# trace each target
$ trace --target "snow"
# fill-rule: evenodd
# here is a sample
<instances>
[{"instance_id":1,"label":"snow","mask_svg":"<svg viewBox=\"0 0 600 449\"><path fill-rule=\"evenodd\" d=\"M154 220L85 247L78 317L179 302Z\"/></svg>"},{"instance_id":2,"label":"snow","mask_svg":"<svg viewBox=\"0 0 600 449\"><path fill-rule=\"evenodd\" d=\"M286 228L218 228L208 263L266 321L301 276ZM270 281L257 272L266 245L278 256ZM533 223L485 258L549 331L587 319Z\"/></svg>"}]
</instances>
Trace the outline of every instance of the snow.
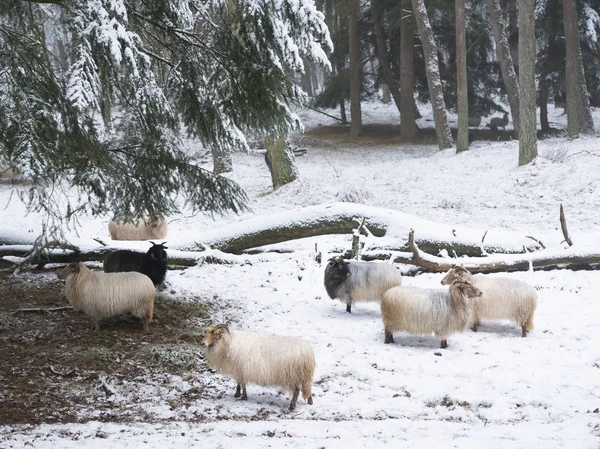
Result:
<instances>
[{"instance_id":1,"label":"snow","mask_svg":"<svg viewBox=\"0 0 600 449\"><path fill-rule=\"evenodd\" d=\"M483 322L477 334L470 330L448 337L449 348L443 351L434 337L396 333L396 344L385 345L378 304L358 303L348 315L343 304L329 299L322 285L324 266L315 262L315 242L324 259L350 247L350 236L319 236L274 246L294 251L228 257L235 265L199 264L182 272L169 271L166 279L175 298L217 296L224 306L215 317L236 329L303 337L312 344L317 358L313 407L300 398L295 412L287 411L290 396L275 389L248 385L248 402L233 399L235 381L210 372L194 385L174 375L165 388L149 381L150 400L138 402L157 423L114 424L91 420L83 424L0 427L1 448L125 448L133 445L150 448L228 447L423 448L562 448L597 449L600 445L600 378L598 272L561 270L491 274L527 281L537 288L539 297L534 329L525 340L511 322ZM327 209L367 211L402 227L390 230L391 235L404 236L408 227L414 227L416 234L448 234L452 228L479 242L482 231L491 230L486 239L533 235L555 252L564 247L558 216L559 204L563 202L575 252L598 251L600 215L597 199L600 165L600 138L589 137L572 141L559 137L539 142L540 157L533 164L517 168L518 142L475 142L467 152L456 155L453 150L438 151L436 145L399 145L389 141L358 147L350 141L314 148L296 159L300 180L271 193L270 180L262 155L236 154L232 176L249 194L251 211L239 216L182 215L170 217L168 242L178 243L202 236L216 238L228 229L248 230L263 220L308 219ZM24 205L10 195L10 187L0 185L1 236L14 235L30 241L41 230L39 215L24 215ZM393 105L363 104L363 123L399 122ZM83 218L77 239L108 239L107 217ZM185 410L172 411L168 401L175 392L204 386L206 393ZM405 285L439 287L442 274L429 274L404 278ZM331 119L312 112L298 111L307 129L333 123ZM105 378L108 388L114 389L116 402L125 405L132 395ZM551 110L552 126L565 126L561 110ZM431 112L423 108L419 127L432 126ZM348 196L365 204L334 204ZM130 242L128 246L143 248L147 244ZM600 113L594 113L596 126L600 123ZM449 115L452 126L457 117Z\"/></svg>"}]
</instances>

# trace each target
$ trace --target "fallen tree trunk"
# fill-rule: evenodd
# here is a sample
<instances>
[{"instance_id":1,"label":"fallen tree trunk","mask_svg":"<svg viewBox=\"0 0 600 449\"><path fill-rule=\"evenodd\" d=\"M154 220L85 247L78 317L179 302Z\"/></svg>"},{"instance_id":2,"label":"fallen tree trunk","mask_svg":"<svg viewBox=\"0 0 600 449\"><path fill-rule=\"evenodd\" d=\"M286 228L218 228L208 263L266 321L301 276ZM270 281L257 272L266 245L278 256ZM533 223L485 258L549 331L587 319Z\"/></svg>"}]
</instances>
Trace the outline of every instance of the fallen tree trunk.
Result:
<instances>
[{"instance_id":1,"label":"fallen tree trunk","mask_svg":"<svg viewBox=\"0 0 600 449\"><path fill-rule=\"evenodd\" d=\"M424 250L433 254L443 251L460 256L478 256L489 253L518 253L540 250L540 244L526 236L504 231L493 230L489 232L471 228L445 225L393 210L348 203L336 203L327 205L310 206L296 211L287 211L267 216L261 216L202 232L186 231L185 235L169 236L169 256L173 250L197 253L208 248L238 255L250 249L297 239L333 234L350 234L364 222L364 234L383 238L375 247L371 241L370 248L385 251L408 251L407 231L413 228L421 230L417 244ZM31 263L62 263L77 260L102 260L106 252L121 249L146 249L145 242L110 242L110 246L103 246L100 242L89 239L81 240L75 243L81 249L72 253L51 251ZM14 246L0 247L0 257L7 255L22 257L32 248L33 242L27 242L25 236L0 236L0 242Z\"/></svg>"},{"instance_id":2,"label":"fallen tree trunk","mask_svg":"<svg viewBox=\"0 0 600 449\"><path fill-rule=\"evenodd\" d=\"M437 273L446 272L454 266L458 265L467 269L473 273L511 272L516 271L565 269L576 270L600 270L600 248L588 252L574 251L570 248L565 250L545 250L534 253L519 254L493 255L485 257L463 257L457 258L439 257L428 254L420 249L414 238L414 233L411 229L408 240L410 252L401 254L371 252L363 254L362 258L366 260L387 259L393 258L393 262L414 265L420 268L420 271Z\"/></svg>"}]
</instances>

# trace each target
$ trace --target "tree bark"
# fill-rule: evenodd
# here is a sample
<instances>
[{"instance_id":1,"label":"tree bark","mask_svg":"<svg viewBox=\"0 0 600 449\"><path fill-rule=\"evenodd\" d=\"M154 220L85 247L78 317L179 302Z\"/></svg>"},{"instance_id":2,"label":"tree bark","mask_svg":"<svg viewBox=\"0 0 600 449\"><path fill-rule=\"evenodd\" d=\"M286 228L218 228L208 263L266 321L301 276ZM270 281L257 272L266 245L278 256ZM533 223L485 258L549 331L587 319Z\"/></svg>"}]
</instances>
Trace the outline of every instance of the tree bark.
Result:
<instances>
[{"instance_id":1,"label":"tree bark","mask_svg":"<svg viewBox=\"0 0 600 449\"><path fill-rule=\"evenodd\" d=\"M399 85L398 84L392 73L385 39L382 24L382 11L378 0L371 0L371 11L379 58L380 66L392 97L400 114L401 112L401 101Z\"/></svg>"},{"instance_id":2,"label":"tree bark","mask_svg":"<svg viewBox=\"0 0 600 449\"><path fill-rule=\"evenodd\" d=\"M227 149L220 147L213 146L212 150L213 162L213 174L219 174L233 171L233 162L231 154Z\"/></svg>"},{"instance_id":3,"label":"tree bark","mask_svg":"<svg viewBox=\"0 0 600 449\"><path fill-rule=\"evenodd\" d=\"M360 9L360 0L349 0L349 56L350 78L350 92L351 114L351 120L350 135L353 137L359 137L362 133L361 101L360 97L361 91L361 66L360 43L358 33L358 20Z\"/></svg>"},{"instance_id":4,"label":"tree bark","mask_svg":"<svg viewBox=\"0 0 600 449\"><path fill-rule=\"evenodd\" d=\"M276 189L297 179L297 170L295 164L295 158L293 152L290 150L284 137L268 137L264 139L267 148L266 157L267 162L271 175L273 188Z\"/></svg>"},{"instance_id":5,"label":"tree bark","mask_svg":"<svg viewBox=\"0 0 600 449\"><path fill-rule=\"evenodd\" d=\"M528 164L537 157L537 131L536 108L535 63L535 35L534 31L535 23L534 14L535 0L519 0L519 97L520 101L519 108L519 166Z\"/></svg>"},{"instance_id":6,"label":"tree bark","mask_svg":"<svg viewBox=\"0 0 600 449\"><path fill-rule=\"evenodd\" d=\"M401 24L400 59L400 82L401 86L400 99L400 113L401 117L400 130L401 138L411 138L415 136L417 132L416 120L416 106L414 98L414 24L411 4L410 0L401 0L402 15Z\"/></svg>"},{"instance_id":7,"label":"tree bark","mask_svg":"<svg viewBox=\"0 0 600 449\"><path fill-rule=\"evenodd\" d=\"M437 54L437 48L425 6L424 0L412 0L413 10L416 20L424 52L426 68L426 72L431 100L438 143L440 150L453 147L453 140L449 126L447 116L439 70L439 64Z\"/></svg>"},{"instance_id":8,"label":"tree bark","mask_svg":"<svg viewBox=\"0 0 600 449\"><path fill-rule=\"evenodd\" d=\"M515 133L518 137L519 123L519 87L517 75L514 67L509 40L508 39L505 25L502 16L499 0L487 0L487 6L494 38L496 45L502 76L507 94Z\"/></svg>"},{"instance_id":9,"label":"tree bark","mask_svg":"<svg viewBox=\"0 0 600 449\"><path fill-rule=\"evenodd\" d=\"M578 18L575 0L562 0L565 32L566 66L566 74L565 78L566 86L567 130L570 138L574 138L578 137L580 132L584 134L590 134L594 132L594 126L590 108L584 71L579 36Z\"/></svg>"},{"instance_id":10,"label":"tree bark","mask_svg":"<svg viewBox=\"0 0 600 449\"><path fill-rule=\"evenodd\" d=\"M458 115L457 136L457 152L467 151L469 146L468 135L469 128L468 118L469 114L468 105L467 63L466 56L466 23L465 0L455 0L456 44L457 98L457 111Z\"/></svg>"}]
</instances>

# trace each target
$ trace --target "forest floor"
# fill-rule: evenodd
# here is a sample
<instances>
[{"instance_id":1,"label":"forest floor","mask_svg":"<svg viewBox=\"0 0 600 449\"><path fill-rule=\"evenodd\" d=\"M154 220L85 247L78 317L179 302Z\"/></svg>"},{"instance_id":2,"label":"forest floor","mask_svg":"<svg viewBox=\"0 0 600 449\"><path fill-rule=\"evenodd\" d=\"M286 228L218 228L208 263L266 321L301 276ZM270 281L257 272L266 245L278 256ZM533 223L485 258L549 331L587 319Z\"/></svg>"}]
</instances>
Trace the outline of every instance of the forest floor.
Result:
<instances>
[{"instance_id":1,"label":"forest floor","mask_svg":"<svg viewBox=\"0 0 600 449\"><path fill-rule=\"evenodd\" d=\"M197 367L196 352L202 337L198 323L207 320L211 301L201 300L183 302L170 300L161 292L157 295L151 332L144 332L139 319L129 315L123 315L103 320L99 332L92 331L90 319L83 314L69 309L46 311L68 305L64 292L64 282L59 280L53 270L40 270L21 274L17 277L11 276L12 270L4 268L0 272L0 382L3 387L0 411L0 424L26 424L80 422L83 410L93 403L97 420L116 422L139 421L147 418L139 408L131 407L126 413L113 411L119 406L110 399L114 392L107 381L118 384L129 383L133 390L146 383L148 378L158 378L176 373L183 377L202 374L202 367Z\"/></svg>"}]
</instances>

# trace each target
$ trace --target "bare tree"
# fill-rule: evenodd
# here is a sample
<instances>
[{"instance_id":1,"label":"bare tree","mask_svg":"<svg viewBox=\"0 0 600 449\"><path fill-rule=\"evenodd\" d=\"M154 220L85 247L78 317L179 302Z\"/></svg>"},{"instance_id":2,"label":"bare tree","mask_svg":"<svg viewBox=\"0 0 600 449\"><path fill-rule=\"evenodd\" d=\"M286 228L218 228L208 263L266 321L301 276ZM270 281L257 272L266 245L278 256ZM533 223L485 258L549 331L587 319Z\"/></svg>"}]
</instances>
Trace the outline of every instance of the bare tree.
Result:
<instances>
[{"instance_id":1,"label":"bare tree","mask_svg":"<svg viewBox=\"0 0 600 449\"><path fill-rule=\"evenodd\" d=\"M447 116L439 70L439 64L437 54L437 46L435 41L425 5L423 0L412 0L413 10L417 24L425 58L426 72L431 100L436 131L438 139L439 150L453 147L453 140L448 123Z\"/></svg>"},{"instance_id":2,"label":"bare tree","mask_svg":"<svg viewBox=\"0 0 600 449\"><path fill-rule=\"evenodd\" d=\"M519 127L519 89L518 78L514 67L509 40L508 39L499 0L487 0L487 6L490 17L492 30L497 50L502 76L507 94L510 107L514 130L517 136Z\"/></svg>"},{"instance_id":3,"label":"bare tree","mask_svg":"<svg viewBox=\"0 0 600 449\"><path fill-rule=\"evenodd\" d=\"M417 131L414 97L414 50L413 45L414 37L414 21L411 4L411 0L401 0L402 17L401 22L400 77L401 84L400 101L400 107L401 123L400 130L402 138L411 138L415 136Z\"/></svg>"},{"instance_id":4,"label":"bare tree","mask_svg":"<svg viewBox=\"0 0 600 449\"><path fill-rule=\"evenodd\" d=\"M519 24L519 43L518 47L519 57L519 97L520 101L519 140L519 166L527 164L537 157L537 132L536 109L535 64L535 23L534 18L535 0L519 0L518 20Z\"/></svg>"},{"instance_id":5,"label":"bare tree","mask_svg":"<svg viewBox=\"0 0 600 449\"><path fill-rule=\"evenodd\" d=\"M382 21L382 9L380 3L381 0L371 0L371 11L379 58L379 63L390 92L398 109L401 113L401 106L400 89L398 84L392 73L383 30Z\"/></svg>"},{"instance_id":6,"label":"bare tree","mask_svg":"<svg viewBox=\"0 0 600 449\"><path fill-rule=\"evenodd\" d=\"M466 151L469 145L468 138L468 96L467 73L466 48L466 25L465 0L455 0L456 47L457 93L457 111L458 115L457 136L457 152Z\"/></svg>"},{"instance_id":7,"label":"bare tree","mask_svg":"<svg viewBox=\"0 0 600 449\"><path fill-rule=\"evenodd\" d=\"M359 137L362 133L361 100L360 98L361 84L361 70L360 43L358 33L358 19L360 11L360 0L349 0L349 55L350 77L351 122L350 135L353 137Z\"/></svg>"},{"instance_id":8,"label":"bare tree","mask_svg":"<svg viewBox=\"0 0 600 449\"><path fill-rule=\"evenodd\" d=\"M578 137L580 132L586 134L593 133L594 126L588 98L580 43L577 10L575 0L562 0L565 32L566 58L566 77L565 75L566 89L567 127L569 137L573 138Z\"/></svg>"}]
</instances>

